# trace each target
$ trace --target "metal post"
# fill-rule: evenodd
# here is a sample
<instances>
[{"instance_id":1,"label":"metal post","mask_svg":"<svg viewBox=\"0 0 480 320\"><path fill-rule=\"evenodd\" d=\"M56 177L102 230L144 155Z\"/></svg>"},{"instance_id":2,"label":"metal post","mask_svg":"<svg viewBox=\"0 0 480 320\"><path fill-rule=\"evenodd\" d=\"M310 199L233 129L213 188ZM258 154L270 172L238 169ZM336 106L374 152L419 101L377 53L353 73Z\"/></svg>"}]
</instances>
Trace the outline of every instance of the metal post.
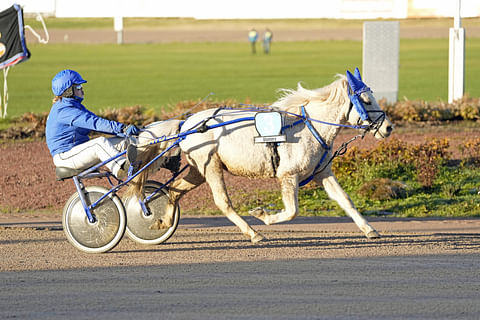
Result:
<instances>
[{"instance_id":1,"label":"metal post","mask_svg":"<svg viewBox=\"0 0 480 320\"><path fill-rule=\"evenodd\" d=\"M451 103L454 101L462 98L464 93L465 56L465 30L461 26L461 15L460 11L461 7L461 0L456 0L456 6L454 16L454 27L449 29L449 64L448 97L448 102Z\"/></svg>"},{"instance_id":2,"label":"metal post","mask_svg":"<svg viewBox=\"0 0 480 320\"><path fill-rule=\"evenodd\" d=\"M123 16L115 16L114 19L114 31L116 31L117 35L117 44L123 44L124 41L123 36Z\"/></svg>"}]
</instances>

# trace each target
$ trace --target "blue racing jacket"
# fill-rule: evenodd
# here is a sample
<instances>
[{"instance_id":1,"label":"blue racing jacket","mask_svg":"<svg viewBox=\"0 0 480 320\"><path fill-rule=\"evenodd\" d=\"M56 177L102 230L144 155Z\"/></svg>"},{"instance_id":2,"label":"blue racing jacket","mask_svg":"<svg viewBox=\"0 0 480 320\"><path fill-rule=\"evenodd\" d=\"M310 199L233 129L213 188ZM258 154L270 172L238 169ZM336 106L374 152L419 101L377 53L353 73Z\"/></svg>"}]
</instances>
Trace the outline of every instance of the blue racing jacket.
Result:
<instances>
[{"instance_id":1,"label":"blue racing jacket","mask_svg":"<svg viewBox=\"0 0 480 320\"><path fill-rule=\"evenodd\" d=\"M124 124L99 117L92 112L86 109L81 103L83 99L76 97L72 98L64 98L53 105L49 114L46 125L46 142L52 156L64 152L68 151L73 147L89 140L88 134L92 131L96 131L111 134L117 134L121 133L125 126Z\"/></svg>"}]
</instances>

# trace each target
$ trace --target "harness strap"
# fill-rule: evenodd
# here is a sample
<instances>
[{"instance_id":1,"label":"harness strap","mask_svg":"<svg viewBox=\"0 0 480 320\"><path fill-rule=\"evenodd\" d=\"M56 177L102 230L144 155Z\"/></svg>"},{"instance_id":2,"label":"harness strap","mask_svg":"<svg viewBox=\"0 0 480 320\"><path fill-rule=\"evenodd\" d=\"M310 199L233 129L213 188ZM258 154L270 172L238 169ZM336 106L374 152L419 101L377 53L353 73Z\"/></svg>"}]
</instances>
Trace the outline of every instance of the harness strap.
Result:
<instances>
[{"instance_id":1,"label":"harness strap","mask_svg":"<svg viewBox=\"0 0 480 320\"><path fill-rule=\"evenodd\" d=\"M199 133L203 133L207 131L210 128L207 126L207 122L212 119L216 118L217 114L222 110L225 109L222 105L215 110L213 114L205 119L204 120L199 126L197 129L197 130Z\"/></svg>"},{"instance_id":2,"label":"harness strap","mask_svg":"<svg viewBox=\"0 0 480 320\"><path fill-rule=\"evenodd\" d=\"M307 178L299 183L300 188L301 187L307 184L315 177L316 173L316 172L319 168L325 159L328 153L328 150L327 150L323 153L322 157L317 165L314 170L312 174Z\"/></svg>"},{"instance_id":3,"label":"harness strap","mask_svg":"<svg viewBox=\"0 0 480 320\"><path fill-rule=\"evenodd\" d=\"M313 171L312 175L307 178L299 183L299 186L303 186L310 182L314 177L316 174L316 172L320 167L326 158L330 149L331 149L321 137L317 131L310 122L308 117L304 106L303 105L301 109L302 113L302 120L315 138L321 145L325 150L319 162Z\"/></svg>"},{"instance_id":4,"label":"harness strap","mask_svg":"<svg viewBox=\"0 0 480 320\"><path fill-rule=\"evenodd\" d=\"M305 124L312 134L325 150L330 150L330 148L326 143L320 136L318 132L316 130L312 125L306 113L305 107L303 105L301 109L303 118L302 120Z\"/></svg>"},{"instance_id":5,"label":"harness strap","mask_svg":"<svg viewBox=\"0 0 480 320\"><path fill-rule=\"evenodd\" d=\"M289 125L286 125L282 127L282 133L285 129L289 129L292 128L297 125L305 121L302 119L300 119Z\"/></svg>"}]
</instances>

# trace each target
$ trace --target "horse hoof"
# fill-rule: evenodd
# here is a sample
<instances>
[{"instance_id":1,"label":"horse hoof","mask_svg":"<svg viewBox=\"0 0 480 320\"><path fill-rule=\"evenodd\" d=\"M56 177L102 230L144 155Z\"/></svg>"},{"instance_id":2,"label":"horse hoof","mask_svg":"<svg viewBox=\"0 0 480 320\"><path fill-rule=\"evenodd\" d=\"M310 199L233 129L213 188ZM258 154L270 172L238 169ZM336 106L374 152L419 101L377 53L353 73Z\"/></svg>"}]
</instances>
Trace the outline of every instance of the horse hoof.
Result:
<instances>
[{"instance_id":1,"label":"horse hoof","mask_svg":"<svg viewBox=\"0 0 480 320\"><path fill-rule=\"evenodd\" d=\"M159 230L166 229L169 227L165 225L161 219L158 219L151 225L149 227L150 230Z\"/></svg>"},{"instance_id":2,"label":"horse hoof","mask_svg":"<svg viewBox=\"0 0 480 320\"><path fill-rule=\"evenodd\" d=\"M265 239L261 234L257 233L254 237L251 238L251 242L254 244L255 244Z\"/></svg>"},{"instance_id":3,"label":"horse hoof","mask_svg":"<svg viewBox=\"0 0 480 320\"><path fill-rule=\"evenodd\" d=\"M373 230L369 232L366 235L367 238L370 239L376 239L381 238L380 234L377 231Z\"/></svg>"}]
</instances>

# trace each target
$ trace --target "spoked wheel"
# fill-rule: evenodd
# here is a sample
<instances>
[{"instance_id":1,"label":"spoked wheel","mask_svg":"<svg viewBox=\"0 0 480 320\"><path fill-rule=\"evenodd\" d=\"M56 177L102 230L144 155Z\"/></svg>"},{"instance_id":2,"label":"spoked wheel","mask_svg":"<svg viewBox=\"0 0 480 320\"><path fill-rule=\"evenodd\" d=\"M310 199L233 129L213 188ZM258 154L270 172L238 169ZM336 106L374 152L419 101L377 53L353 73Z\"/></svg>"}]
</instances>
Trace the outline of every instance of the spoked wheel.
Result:
<instances>
[{"instance_id":1,"label":"spoked wheel","mask_svg":"<svg viewBox=\"0 0 480 320\"><path fill-rule=\"evenodd\" d=\"M132 196L125 199L124 203L127 214L127 224L126 233L128 237L136 242L143 244L156 245L164 242L172 236L178 226L180 214L180 209L178 205L176 207L174 213L172 226L164 229L152 228L152 226L159 220L165 220L166 210L168 202L168 194L162 188L146 205L151 215L145 215L142 210L141 206L136 196ZM161 186L162 184L155 181L147 181L145 185L145 195L146 197L151 194Z\"/></svg>"},{"instance_id":2,"label":"spoked wheel","mask_svg":"<svg viewBox=\"0 0 480 320\"><path fill-rule=\"evenodd\" d=\"M92 211L96 221L93 223L89 222L88 218L81 202L79 195L75 193L70 198L64 207L62 220L63 228L69 242L79 250L89 253L102 253L112 249L118 244L124 234L126 226L126 218L123 204L119 197L115 195L111 195L102 200ZM85 187L85 199L88 206L96 201L103 195L109 191L105 188L96 186Z\"/></svg>"}]
</instances>

